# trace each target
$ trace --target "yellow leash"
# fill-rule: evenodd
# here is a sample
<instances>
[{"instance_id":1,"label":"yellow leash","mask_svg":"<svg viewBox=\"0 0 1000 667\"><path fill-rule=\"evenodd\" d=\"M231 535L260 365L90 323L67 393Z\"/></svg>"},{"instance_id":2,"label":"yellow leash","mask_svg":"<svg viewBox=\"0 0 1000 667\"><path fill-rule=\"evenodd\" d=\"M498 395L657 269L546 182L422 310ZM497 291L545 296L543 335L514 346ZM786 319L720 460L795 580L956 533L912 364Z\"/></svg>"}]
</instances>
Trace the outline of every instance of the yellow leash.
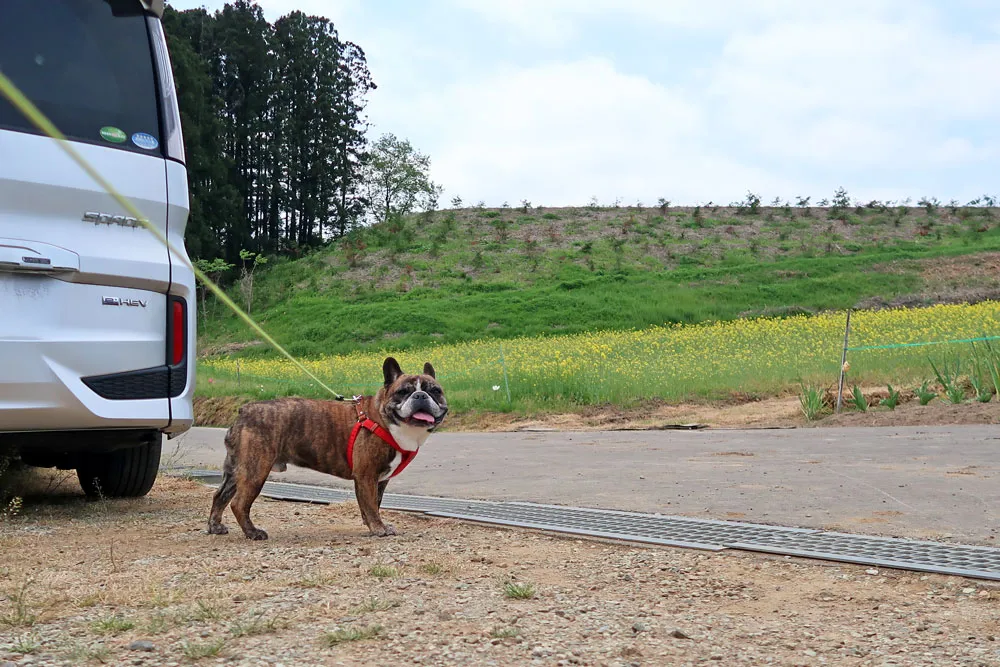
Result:
<instances>
[{"instance_id":1,"label":"yellow leash","mask_svg":"<svg viewBox=\"0 0 1000 667\"><path fill-rule=\"evenodd\" d=\"M15 84L0 71L0 92L32 123L42 132L59 143L60 147L96 182L145 228L152 233L191 270L198 279L221 301L235 313L258 335L337 400L345 400L345 397L334 391L296 359L245 312L218 286L191 262L185 253L177 250L160 230L150 223L127 198L122 195L91 165L76 150L61 132L49 120L19 89Z\"/></svg>"}]
</instances>

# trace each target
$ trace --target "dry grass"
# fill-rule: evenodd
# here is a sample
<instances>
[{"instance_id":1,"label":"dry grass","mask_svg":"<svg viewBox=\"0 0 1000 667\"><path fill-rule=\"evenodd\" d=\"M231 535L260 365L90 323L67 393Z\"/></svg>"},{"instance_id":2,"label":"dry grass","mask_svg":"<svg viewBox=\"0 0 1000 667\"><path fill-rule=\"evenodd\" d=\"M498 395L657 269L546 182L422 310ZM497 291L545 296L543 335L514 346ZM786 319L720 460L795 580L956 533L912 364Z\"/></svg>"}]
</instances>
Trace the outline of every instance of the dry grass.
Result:
<instances>
[{"instance_id":1,"label":"dry grass","mask_svg":"<svg viewBox=\"0 0 1000 667\"><path fill-rule=\"evenodd\" d=\"M347 642L360 641L374 639L380 635L383 630L382 626L372 625L373 626L340 628L330 631L324 632L321 637L321 641L323 645L329 648Z\"/></svg>"},{"instance_id":2,"label":"dry grass","mask_svg":"<svg viewBox=\"0 0 1000 667\"><path fill-rule=\"evenodd\" d=\"M533 585L529 583L517 582L506 582L503 586L503 591L506 598L521 600L533 599L536 595L536 591Z\"/></svg>"},{"instance_id":3,"label":"dry grass","mask_svg":"<svg viewBox=\"0 0 1000 667\"><path fill-rule=\"evenodd\" d=\"M182 642L182 648L183 654L187 659L196 661L206 658L219 656L225 647L225 639L220 638L212 641L204 642Z\"/></svg>"},{"instance_id":4,"label":"dry grass","mask_svg":"<svg viewBox=\"0 0 1000 667\"><path fill-rule=\"evenodd\" d=\"M376 596L372 596L367 599L354 610L358 613L364 613L386 611L400 606L401 602L397 599L384 599Z\"/></svg>"},{"instance_id":5,"label":"dry grass","mask_svg":"<svg viewBox=\"0 0 1000 667\"><path fill-rule=\"evenodd\" d=\"M378 563L369 568L369 574L374 577L379 578L392 578L397 577L399 573L396 567L389 565Z\"/></svg>"},{"instance_id":6,"label":"dry grass","mask_svg":"<svg viewBox=\"0 0 1000 667\"><path fill-rule=\"evenodd\" d=\"M68 488L43 498L29 492L21 516L0 527L0 662L34 656L36 664L102 662L121 665L143 656L126 649L137 638L156 643L155 664L232 658L255 665L274 655L287 665L329 661L347 664L413 664L414 657L427 656L429 632L441 664L526 664L536 646L566 647L565 656L582 664L611 664L638 650L643 664L706 663L713 654L745 656L748 662L802 662L802 650L815 650L831 664L859 663L862 654L877 663L901 650L939 664L965 660L989 661L1000 593L988 586L949 577L882 571L874 577L863 567L821 565L762 557L609 544L395 513L390 518L402 534L390 539L368 538L355 505L312 506L261 500L254 507L256 521L271 532L268 542L205 535L204 522L212 490L190 481L164 478L145 499L97 504ZM670 634L679 629L696 640L679 642ZM368 574L378 567L396 572L389 578ZM942 628L943 635L917 628Z\"/></svg>"}]
</instances>

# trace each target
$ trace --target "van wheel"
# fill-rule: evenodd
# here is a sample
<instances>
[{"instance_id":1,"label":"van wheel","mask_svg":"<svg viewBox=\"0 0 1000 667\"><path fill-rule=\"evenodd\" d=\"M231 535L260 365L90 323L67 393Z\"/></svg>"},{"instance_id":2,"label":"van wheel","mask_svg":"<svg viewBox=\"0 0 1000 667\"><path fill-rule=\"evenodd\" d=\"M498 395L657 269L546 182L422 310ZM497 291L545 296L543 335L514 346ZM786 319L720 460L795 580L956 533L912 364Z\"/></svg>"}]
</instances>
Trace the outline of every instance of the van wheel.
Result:
<instances>
[{"instance_id":1,"label":"van wheel","mask_svg":"<svg viewBox=\"0 0 1000 667\"><path fill-rule=\"evenodd\" d=\"M137 446L107 452L88 455L86 462L77 467L77 475L83 489L89 497L140 497L146 495L152 487L158 474L161 451L161 435L155 431L149 439Z\"/></svg>"}]
</instances>

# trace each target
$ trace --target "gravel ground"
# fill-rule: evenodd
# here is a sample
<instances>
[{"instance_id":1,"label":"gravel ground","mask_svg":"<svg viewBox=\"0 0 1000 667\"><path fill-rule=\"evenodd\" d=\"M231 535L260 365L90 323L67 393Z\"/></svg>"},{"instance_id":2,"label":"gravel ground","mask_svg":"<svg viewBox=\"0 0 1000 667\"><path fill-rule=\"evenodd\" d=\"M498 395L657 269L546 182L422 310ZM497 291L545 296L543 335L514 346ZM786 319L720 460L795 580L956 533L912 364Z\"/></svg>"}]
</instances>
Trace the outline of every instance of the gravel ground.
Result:
<instances>
[{"instance_id":1,"label":"gravel ground","mask_svg":"<svg viewBox=\"0 0 1000 667\"><path fill-rule=\"evenodd\" d=\"M107 664L122 665L682 665L693 664L862 665L1000 665L997 619L1000 608L1000 586L964 579L726 552L720 554L599 542L387 512L401 536L381 539L366 537L356 505L321 506L258 500L255 521L272 535L268 542L250 543L238 533L211 537L203 530L212 490L190 481L162 478L147 499L85 502L70 483L27 500L18 518L0 524L0 664L33 665Z\"/></svg>"}]
</instances>

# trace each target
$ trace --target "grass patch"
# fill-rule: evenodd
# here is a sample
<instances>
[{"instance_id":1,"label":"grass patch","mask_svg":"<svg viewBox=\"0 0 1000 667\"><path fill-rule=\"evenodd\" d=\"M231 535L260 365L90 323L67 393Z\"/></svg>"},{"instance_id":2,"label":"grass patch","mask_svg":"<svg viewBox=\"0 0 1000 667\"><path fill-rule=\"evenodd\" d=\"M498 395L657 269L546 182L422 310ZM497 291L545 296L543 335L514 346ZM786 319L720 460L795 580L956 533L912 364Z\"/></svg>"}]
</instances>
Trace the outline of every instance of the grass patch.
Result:
<instances>
[{"instance_id":1,"label":"grass patch","mask_svg":"<svg viewBox=\"0 0 1000 667\"><path fill-rule=\"evenodd\" d=\"M399 575L396 567L379 563L372 566L368 571L371 576L378 578L393 578Z\"/></svg>"},{"instance_id":2,"label":"grass patch","mask_svg":"<svg viewBox=\"0 0 1000 667\"><path fill-rule=\"evenodd\" d=\"M301 588L322 588L333 584L336 580L335 576L327 575L310 574L295 582L295 585Z\"/></svg>"},{"instance_id":3,"label":"grass patch","mask_svg":"<svg viewBox=\"0 0 1000 667\"><path fill-rule=\"evenodd\" d=\"M505 639L517 637L520 634L518 629L513 627L496 627L490 633L490 637L496 639Z\"/></svg>"},{"instance_id":4,"label":"grass patch","mask_svg":"<svg viewBox=\"0 0 1000 667\"><path fill-rule=\"evenodd\" d=\"M149 634L154 635L158 635L167 631L172 625L169 619L163 612L159 611L148 618L144 626L144 631Z\"/></svg>"},{"instance_id":5,"label":"grass patch","mask_svg":"<svg viewBox=\"0 0 1000 667\"><path fill-rule=\"evenodd\" d=\"M195 661L207 658L216 657L220 655L224 649L226 642L224 638L220 638L213 641L199 643L186 641L182 642L182 652L187 659Z\"/></svg>"},{"instance_id":6,"label":"grass patch","mask_svg":"<svg viewBox=\"0 0 1000 667\"><path fill-rule=\"evenodd\" d=\"M234 621L229 627L229 631L232 637L236 638L248 636L253 636L273 633L284 627L276 617L264 619L264 612L251 615L249 619Z\"/></svg>"},{"instance_id":7,"label":"grass patch","mask_svg":"<svg viewBox=\"0 0 1000 667\"><path fill-rule=\"evenodd\" d=\"M433 576L440 575L446 571L445 567L439 563L435 562L428 562L420 565L418 570L421 572Z\"/></svg>"},{"instance_id":8,"label":"grass patch","mask_svg":"<svg viewBox=\"0 0 1000 667\"><path fill-rule=\"evenodd\" d=\"M95 633L107 635L108 634L119 634L135 628L135 622L120 616L110 616L96 621L91 624L91 628Z\"/></svg>"},{"instance_id":9,"label":"grass patch","mask_svg":"<svg viewBox=\"0 0 1000 667\"><path fill-rule=\"evenodd\" d=\"M81 644L73 644L65 654L74 664L95 661L102 663L106 663L111 654L111 650L104 644L89 645Z\"/></svg>"},{"instance_id":10,"label":"grass patch","mask_svg":"<svg viewBox=\"0 0 1000 667\"><path fill-rule=\"evenodd\" d=\"M102 597L97 593L89 593L80 597L74 601L75 606L82 609L91 608L100 603Z\"/></svg>"},{"instance_id":11,"label":"grass patch","mask_svg":"<svg viewBox=\"0 0 1000 667\"><path fill-rule=\"evenodd\" d=\"M29 601L28 590L34 580L29 577L23 581L21 585L7 593L9 609L6 613L0 616L0 626L17 627L31 627L38 621L38 615Z\"/></svg>"},{"instance_id":12,"label":"grass patch","mask_svg":"<svg viewBox=\"0 0 1000 667\"><path fill-rule=\"evenodd\" d=\"M585 230L581 211L566 210L562 233L553 233L551 219L526 224L534 244L530 252L520 250L520 242L496 243L494 226L475 218L465 221L473 238L444 237L435 243L429 228L404 253L392 248L393 236L377 229L361 231L370 256L352 271L365 273L369 279L347 278L341 242L299 260L276 259L255 280L255 316L296 355L343 354L387 347L386 333L399 332L390 341L395 349L411 349L440 341L446 343L550 334L556 326L567 332L640 328L668 322L696 322L737 318L743 313L794 304L813 310L854 308L862 299L918 293L924 286L918 266L901 266L903 260L951 256L1000 249L1000 233L996 230L938 238L919 234L926 216L917 212L903 227L874 244L870 230L828 222L819 218L750 238L727 233L721 240L711 237L721 229L738 229L746 218L724 216L703 221L704 229L680 229L670 224L670 244L651 243L649 234L631 232L623 236L622 219L599 219ZM204 348L250 339L246 327L211 298L200 324ZM950 221L947 226L962 231L959 221ZM635 230L648 227L639 216ZM271 354L262 348L244 354ZM824 230L836 229L836 239ZM408 323L400 333L398 322Z\"/></svg>"},{"instance_id":13,"label":"grass patch","mask_svg":"<svg viewBox=\"0 0 1000 667\"><path fill-rule=\"evenodd\" d=\"M154 608L165 608L182 601L182 597L175 591L166 591L160 588L152 588L149 592L148 597L144 603L144 606Z\"/></svg>"},{"instance_id":14,"label":"grass patch","mask_svg":"<svg viewBox=\"0 0 1000 667\"><path fill-rule=\"evenodd\" d=\"M35 653L41 646L41 642L38 636L34 635L23 635L12 642L9 646L10 651L23 655L29 655Z\"/></svg>"},{"instance_id":15,"label":"grass patch","mask_svg":"<svg viewBox=\"0 0 1000 667\"><path fill-rule=\"evenodd\" d=\"M386 611L397 607L401 604L399 600L391 599L384 599L374 596L367 599L354 610L358 613L375 612Z\"/></svg>"},{"instance_id":16,"label":"grass patch","mask_svg":"<svg viewBox=\"0 0 1000 667\"><path fill-rule=\"evenodd\" d=\"M358 627L338 628L334 630L322 633L320 640L323 646L330 648L348 642L370 640L376 638L383 633L383 627L379 625L370 625L372 626Z\"/></svg>"},{"instance_id":17,"label":"grass patch","mask_svg":"<svg viewBox=\"0 0 1000 667\"><path fill-rule=\"evenodd\" d=\"M194 610L188 614L188 619L192 621L203 622L217 621L222 619L224 615L223 611L220 607L213 603L209 603L202 600L198 600Z\"/></svg>"},{"instance_id":18,"label":"grass patch","mask_svg":"<svg viewBox=\"0 0 1000 667\"><path fill-rule=\"evenodd\" d=\"M529 583L511 582L509 581L503 584L503 592L506 598L523 600L528 599L533 599L536 595L536 591L533 585Z\"/></svg>"}]
</instances>

